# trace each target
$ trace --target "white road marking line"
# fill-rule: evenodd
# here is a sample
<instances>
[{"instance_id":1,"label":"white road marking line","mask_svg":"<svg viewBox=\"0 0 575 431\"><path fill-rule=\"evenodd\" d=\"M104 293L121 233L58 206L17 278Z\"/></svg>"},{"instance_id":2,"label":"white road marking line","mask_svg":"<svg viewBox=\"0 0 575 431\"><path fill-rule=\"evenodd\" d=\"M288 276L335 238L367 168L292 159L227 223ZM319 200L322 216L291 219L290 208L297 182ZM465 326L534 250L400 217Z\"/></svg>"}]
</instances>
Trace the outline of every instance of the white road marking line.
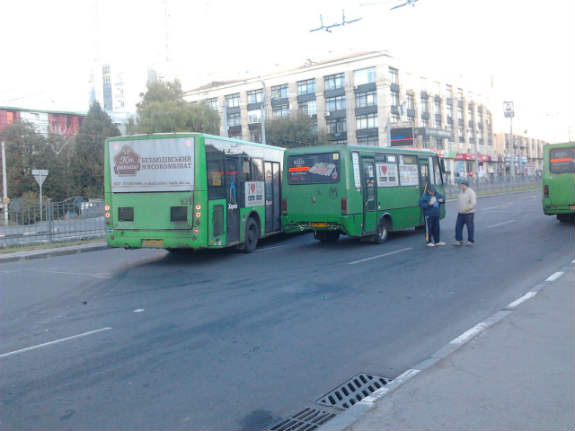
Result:
<instances>
[{"instance_id":1,"label":"white road marking line","mask_svg":"<svg viewBox=\"0 0 575 431\"><path fill-rule=\"evenodd\" d=\"M530 291L525 294L516 300L507 305L507 308L514 308L521 304L522 303L533 297L538 293L534 291Z\"/></svg>"},{"instance_id":2,"label":"white road marking line","mask_svg":"<svg viewBox=\"0 0 575 431\"><path fill-rule=\"evenodd\" d=\"M34 272L42 272L54 274L68 275L79 276L84 276L91 277L99 279L106 279L111 277L111 274L107 273L96 273L92 274L88 273L84 273L68 272L64 271L42 270L34 270Z\"/></svg>"},{"instance_id":3,"label":"white road marking line","mask_svg":"<svg viewBox=\"0 0 575 431\"><path fill-rule=\"evenodd\" d=\"M484 208L479 208L480 210L485 211L489 210L502 208L502 206L496 206L492 207Z\"/></svg>"},{"instance_id":4,"label":"white road marking line","mask_svg":"<svg viewBox=\"0 0 575 431\"><path fill-rule=\"evenodd\" d=\"M136 313L139 313L144 311L144 309L137 309L132 312Z\"/></svg>"},{"instance_id":5,"label":"white road marking line","mask_svg":"<svg viewBox=\"0 0 575 431\"><path fill-rule=\"evenodd\" d=\"M350 262L347 263L351 265L368 261L372 260L391 255L407 251L412 249L410 246L409 248L405 248L397 250L383 254L370 257Z\"/></svg>"},{"instance_id":6,"label":"white road marking line","mask_svg":"<svg viewBox=\"0 0 575 431\"><path fill-rule=\"evenodd\" d=\"M256 252L263 252L269 250L275 249L287 246L285 245L280 245L278 246L268 247L256 250L258 251Z\"/></svg>"},{"instance_id":7,"label":"white road marking line","mask_svg":"<svg viewBox=\"0 0 575 431\"><path fill-rule=\"evenodd\" d=\"M63 342L82 337L90 335L101 332L107 331L113 329L110 327L103 328L79 334L45 343L33 346L28 347L10 352L2 354L0 354L0 358L2 358L32 350L44 347L50 345Z\"/></svg>"},{"instance_id":8,"label":"white road marking line","mask_svg":"<svg viewBox=\"0 0 575 431\"><path fill-rule=\"evenodd\" d=\"M565 273L561 271L557 272L556 272L547 278L545 281L551 282L554 281L560 277Z\"/></svg>"},{"instance_id":9,"label":"white road marking line","mask_svg":"<svg viewBox=\"0 0 575 431\"><path fill-rule=\"evenodd\" d=\"M488 327L487 326L484 322L481 322L463 333L451 341L450 340L450 344L463 344Z\"/></svg>"},{"instance_id":10,"label":"white road marking line","mask_svg":"<svg viewBox=\"0 0 575 431\"><path fill-rule=\"evenodd\" d=\"M511 220L510 220L503 222L488 226L487 228L492 228L500 226L507 224L512 223L516 220L513 219Z\"/></svg>"}]
</instances>

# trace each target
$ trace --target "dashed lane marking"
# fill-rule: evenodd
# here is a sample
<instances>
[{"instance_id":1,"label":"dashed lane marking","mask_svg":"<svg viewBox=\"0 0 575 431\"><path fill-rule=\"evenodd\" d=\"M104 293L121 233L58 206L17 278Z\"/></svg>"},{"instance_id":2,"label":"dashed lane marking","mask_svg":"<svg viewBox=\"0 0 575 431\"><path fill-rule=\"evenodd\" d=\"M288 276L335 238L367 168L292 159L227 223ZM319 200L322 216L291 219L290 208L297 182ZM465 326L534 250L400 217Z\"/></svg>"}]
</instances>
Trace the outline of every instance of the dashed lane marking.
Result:
<instances>
[{"instance_id":1,"label":"dashed lane marking","mask_svg":"<svg viewBox=\"0 0 575 431\"><path fill-rule=\"evenodd\" d=\"M37 349L51 345L55 344L60 343L74 339L98 333L111 330L111 326L75 335L68 337L55 340L45 343L37 345L24 348L10 352L4 353L5 354L0 354L0 358L5 358L17 354Z\"/></svg>"},{"instance_id":2,"label":"dashed lane marking","mask_svg":"<svg viewBox=\"0 0 575 431\"><path fill-rule=\"evenodd\" d=\"M486 227L488 228L492 228L497 227L511 223L512 223L516 220L513 219L511 220L510 220L503 222L488 226Z\"/></svg>"},{"instance_id":3,"label":"dashed lane marking","mask_svg":"<svg viewBox=\"0 0 575 431\"><path fill-rule=\"evenodd\" d=\"M411 250L413 249L410 246L409 248L405 248L378 255L366 258L357 260L356 261L348 262L348 264L352 265L380 258L399 253Z\"/></svg>"},{"instance_id":4,"label":"dashed lane marking","mask_svg":"<svg viewBox=\"0 0 575 431\"><path fill-rule=\"evenodd\" d=\"M483 322L481 322L463 333L451 341L450 344L463 344L487 328L487 324Z\"/></svg>"},{"instance_id":5,"label":"dashed lane marking","mask_svg":"<svg viewBox=\"0 0 575 431\"><path fill-rule=\"evenodd\" d=\"M538 293L534 291L530 291L525 294L516 300L507 305L507 308L514 308L521 304L522 303L533 297Z\"/></svg>"},{"instance_id":6,"label":"dashed lane marking","mask_svg":"<svg viewBox=\"0 0 575 431\"><path fill-rule=\"evenodd\" d=\"M554 281L560 277L565 273L561 271L557 272L556 272L547 278L545 281L550 282Z\"/></svg>"}]
</instances>

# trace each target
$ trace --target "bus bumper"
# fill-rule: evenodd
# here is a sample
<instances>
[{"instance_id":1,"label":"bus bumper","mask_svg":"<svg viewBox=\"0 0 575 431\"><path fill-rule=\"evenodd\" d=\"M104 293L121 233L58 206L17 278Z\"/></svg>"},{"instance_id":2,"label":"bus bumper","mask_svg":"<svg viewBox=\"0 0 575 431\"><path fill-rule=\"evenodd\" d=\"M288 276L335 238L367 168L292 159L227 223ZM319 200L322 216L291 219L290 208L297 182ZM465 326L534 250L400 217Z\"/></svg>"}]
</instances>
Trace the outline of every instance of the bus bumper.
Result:
<instances>
[{"instance_id":1,"label":"bus bumper","mask_svg":"<svg viewBox=\"0 0 575 431\"><path fill-rule=\"evenodd\" d=\"M543 207L544 215L570 214L574 214L575 212L575 204L570 204L572 205L544 205Z\"/></svg>"},{"instance_id":2,"label":"bus bumper","mask_svg":"<svg viewBox=\"0 0 575 431\"><path fill-rule=\"evenodd\" d=\"M191 231L167 231L139 230L115 229L109 228L106 233L106 240L109 246L128 249L147 248L172 249L197 249L202 248L202 242L199 234L196 234Z\"/></svg>"}]
</instances>

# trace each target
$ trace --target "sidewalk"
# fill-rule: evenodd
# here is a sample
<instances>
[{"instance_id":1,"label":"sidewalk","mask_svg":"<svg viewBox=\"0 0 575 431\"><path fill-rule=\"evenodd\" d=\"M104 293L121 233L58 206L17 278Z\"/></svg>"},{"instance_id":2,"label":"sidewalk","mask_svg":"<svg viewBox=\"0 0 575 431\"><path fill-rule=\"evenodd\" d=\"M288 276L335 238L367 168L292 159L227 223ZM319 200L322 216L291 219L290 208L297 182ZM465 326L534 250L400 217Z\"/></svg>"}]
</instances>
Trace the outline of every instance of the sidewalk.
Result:
<instances>
[{"instance_id":1,"label":"sidewalk","mask_svg":"<svg viewBox=\"0 0 575 431\"><path fill-rule=\"evenodd\" d=\"M566 273L554 280L547 280L522 297L526 302L514 301L503 310L493 324L457 350L433 361L418 374L413 370L413 377L381 396L364 407L368 411L353 422L344 419L345 413L325 425L322 429L377 430L573 430L575 426L575 282L573 263L561 269Z\"/></svg>"},{"instance_id":2,"label":"sidewalk","mask_svg":"<svg viewBox=\"0 0 575 431\"><path fill-rule=\"evenodd\" d=\"M80 244L76 245L51 248L18 251L0 254L0 264L10 262L33 259L56 256L66 255L91 251L102 250L108 248L108 247L105 241L99 241L86 244Z\"/></svg>"}]
</instances>

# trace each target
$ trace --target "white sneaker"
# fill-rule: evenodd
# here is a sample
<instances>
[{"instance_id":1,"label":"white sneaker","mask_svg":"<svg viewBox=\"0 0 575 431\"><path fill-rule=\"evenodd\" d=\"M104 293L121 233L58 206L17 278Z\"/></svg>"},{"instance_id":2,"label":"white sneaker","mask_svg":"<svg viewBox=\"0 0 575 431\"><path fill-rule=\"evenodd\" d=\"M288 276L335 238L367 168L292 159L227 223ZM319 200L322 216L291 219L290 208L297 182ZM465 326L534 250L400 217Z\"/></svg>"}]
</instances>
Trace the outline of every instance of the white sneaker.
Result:
<instances>
[{"instance_id":1,"label":"white sneaker","mask_svg":"<svg viewBox=\"0 0 575 431\"><path fill-rule=\"evenodd\" d=\"M433 247L436 245L434 244L430 242L430 243L425 244L428 246L426 247Z\"/></svg>"},{"instance_id":2,"label":"white sneaker","mask_svg":"<svg viewBox=\"0 0 575 431\"><path fill-rule=\"evenodd\" d=\"M462 246L463 244L463 242L461 241L456 241L455 244L457 246Z\"/></svg>"},{"instance_id":3,"label":"white sneaker","mask_svg":"<svg viewBox=\"0 0 575 431\"><path fill-rule=\"evenodd\" d=\"M442 246L446 245L446 243L441 241L436 243L435 242L435 246Z\"/></svg>"}]
</instances>

